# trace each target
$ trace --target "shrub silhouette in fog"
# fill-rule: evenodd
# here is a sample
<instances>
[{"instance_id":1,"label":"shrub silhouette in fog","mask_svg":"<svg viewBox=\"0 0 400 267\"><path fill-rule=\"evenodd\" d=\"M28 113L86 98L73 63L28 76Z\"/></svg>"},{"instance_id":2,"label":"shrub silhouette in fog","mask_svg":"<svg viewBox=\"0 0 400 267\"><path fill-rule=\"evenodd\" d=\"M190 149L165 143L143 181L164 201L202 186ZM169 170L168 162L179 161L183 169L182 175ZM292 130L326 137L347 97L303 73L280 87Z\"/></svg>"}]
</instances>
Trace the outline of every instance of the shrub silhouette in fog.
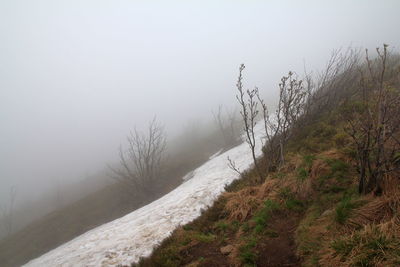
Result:
<instances>
[{"instance_id":1,"label":"shrub silhouette in fog","mask_svg":"<svg viewBox=\"0 0 400 267\"><path fill-rule=\"evenodd\" d=\"M160 174L163 157L166 146L166 134L162 125L157 122L155 117L149 124L146 132L139 132L136 128L127 138L128 144L126 148L120 146L119 153L120 167L116 168L110 167L113 174L111 177L128 185L136 192L140 189L146 193L151 193L150 187Z\"/></svg>"}]
</instances>

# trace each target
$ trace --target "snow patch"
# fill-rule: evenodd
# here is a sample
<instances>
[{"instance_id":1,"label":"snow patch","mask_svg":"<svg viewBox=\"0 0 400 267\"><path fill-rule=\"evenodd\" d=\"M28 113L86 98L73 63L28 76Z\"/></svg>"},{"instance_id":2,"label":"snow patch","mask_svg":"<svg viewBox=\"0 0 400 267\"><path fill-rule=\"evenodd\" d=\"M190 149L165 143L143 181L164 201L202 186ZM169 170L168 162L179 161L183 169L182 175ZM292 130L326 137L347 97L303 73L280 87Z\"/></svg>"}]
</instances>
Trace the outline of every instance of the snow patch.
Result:
<instances>
[{"instance_id":1,"label":"snow patch","mask_svg":"<svg viewBox=\"0 0 400 267\"><path fill-rule=\"evenodd\" d=\"M221 154L219 153L221 153L223 149L220 149L219 151L209 157L209 160L213 159L219 155Z\"/></svg>"},{"instance_id":2,"label":"snow patch","mask_svg":"<svg viewBox=\"0 0 400 267\"><path fill-rule=\"evenodd\" d=\"M238 178L238 174L229 168L227 158L232 159L240 170L244 170L250 167L252 163L251 151L247 143L243 143L219 155L215 154L204 164L190 173L191 178L169 193L157 200L118 219L95 228L76 238L27 263L26 266L106 266L129 265L138 262L141 257L149 256L156 245L157 245L170 235L178 226L186 224L192 221L200 215L201 211L211 206L218 196L225 191L225 186ZM256 155L261 156L261 141L263 131L262 122L256 126Z\"/></svg>"},{"instance_id":3,"label":"snow patch","mask_svg":"<svg viewBox=\"0 0 400 267\"><path fill-rule=\"evenodd\" d=\"M185 175L182 179L182 180L186 181L194 177L194 171L191 171Z\"/></svg>"}]
</instances>

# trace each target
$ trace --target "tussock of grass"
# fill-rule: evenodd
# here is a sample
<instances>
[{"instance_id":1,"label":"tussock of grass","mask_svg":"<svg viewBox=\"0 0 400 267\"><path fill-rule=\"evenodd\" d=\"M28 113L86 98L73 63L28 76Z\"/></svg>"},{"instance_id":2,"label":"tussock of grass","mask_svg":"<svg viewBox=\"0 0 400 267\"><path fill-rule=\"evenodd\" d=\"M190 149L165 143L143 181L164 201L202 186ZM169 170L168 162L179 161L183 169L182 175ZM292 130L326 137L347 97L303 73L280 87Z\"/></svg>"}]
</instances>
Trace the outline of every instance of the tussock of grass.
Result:
<instances>
[{"instance_id":1,"label":"tussock of grass","mask_svg":"<svg viewBox=\"0 0 400 267\"><path fill-rule=\"evenodd\" d=\"M319 198L308 210L305 217L300 224L296 231L296 241L298 245L297 254L303 258L303 266L400 266L400 189L398 182L391 185L392 190L388 190L384 195L379 197L369 196L358 196L355 192L355 185L340 193L322 192ZM348 168L341 161L331 161L331 173L340 173Z\"/></svg>"},{"instance_id":2,"label":"tussock of grass","mask_svg":"<svg viewBox=\"0 0 400 267\"><path fill-rule=\"evenodd\" d=\"M253 248L255 248L257 244L257 240L253 237L249 237L251 238L247 239L245 244L241 246L240 245L239 252L240 252L239 256L242 263L246 266L254 266L254 263L255 265L257 259L257 255Z\"/></svg>"},{"instance_id":3,"label":"tussock of grass","mask_svg":"<svg viewBox=\"0 0 400 267\"><path fill-rule=\"evenodd\" d=\"M229 224L230 223L224 220L222 220L215 223L215 228L216 230L224 233L229 231L230 230L232 226Z\"/></svg>"},{"instance_id":4,"label":"tussock of grass","mask_svg":"<svg viewBox=\"0 0 400 267\"><path fill-rule=\"evenodd\" d=\"M316 157L313 155L306 155L304 156L303 157L303 161L300 167L298 168L297 173L297 178L302 181L303 181L308 178L314 161Z\"/></svg>"},{"instance_id":5,"label":"tussock of grass","mask_svg":"<svg viewBox=\"0 0 400 267\"><path fill-rule=\"evenodd\" d=\"M342 224L344 224L350 215L351 211L355 208L357 207L357 203L353 200L351 196L345 196L340 202L336 208L335 220L339 223Z\"/></svg>"},{"instance_id":6,"label":"tussock of grass","mask_svg":"<svg viewBox=\"0 0 400 267\"><path fill-rule=\"evenodd\" d=\"M390 232L386 232L376 225L367 225L364 229L357 231L351 235L336 239L331 243L329 253L322 258L321 263L331 264L335 262L340 266L400 266L400 241L399 236L392 235Z\"/></svg>"},{"instance_id":7,"label":"tussock of grass","mask_svg":"<svg viewBox=\"0 0 400 267\"><path fill-rule=\"evenodd\" d=\"M302 211L304 208L304 203L299 200L295 199L287 199L285 203L285 207L289 210L298 211Z\"/></svg>"},{"instance_id":8,"label":"tussock of grass","mask_svg":"<svg viewBox=\"0 0 400 267\"><path fill-rule=\"evenodd\" d=\"M350 217L347 224L352 227L357 229L365 225L372 224L383 223L388 221L399 216L400 212L400 190L399 185L393 185L393 189L387 193L379 197L368 196L364 198L365 205L362 206L356 209Z\"/></svg>"},{"instance_id":9,"label":"tussock of grass","mask_svg":"<svg viewBox=\"0 0 400 267\"><path fill-rule=\"evenodd\" d=\"M342 160L340 159L328 159L326 160L331 169L330 177L331 175L331 177L336 179L341 180L345 179L346 175L348 175L349 167L349 165Z\"/></svg>"},{"instance_id":10,"label":"tussock of grass","mask_svg":"<svg viewBox=\"0 0 400 267\"><path fill-rule=\"evenodd\" d=\"M279 195L282 200L284 205L283 205L287 210L294 211L301 211L304 209L305 205L306 204L302 201L296 198L296 195L287 187L285 187L280 190Z\"/></svg>"},{"instance_id":11,"label":"tussock of grass","mask_svg":"<svg viewBox=\"0 0 400 267\"><path fill-rule=\"evenodd\" d=\"M304 181L307 177L308 179L308 173L309 173L304 167L300 167L298 170L298 174L297 176L299 180Z\"/></svg>"},{"instance_id":12,"label":"tussock of grass","mask_svg":"<svg viewBox=\"0 0 400 267\"><path fill-rule=\"evenodd\" d=\"M274 188L277 181L272 179L267 179L262 185L255 187L248 187L241 190L237 192L231 192L225 193L225 197L227 198L227 202L225 206L225 211L227 212L229 220L236 220L242 222L250 218L258 208L263 202L266 197Z\"/></svg>"}]
</instances>

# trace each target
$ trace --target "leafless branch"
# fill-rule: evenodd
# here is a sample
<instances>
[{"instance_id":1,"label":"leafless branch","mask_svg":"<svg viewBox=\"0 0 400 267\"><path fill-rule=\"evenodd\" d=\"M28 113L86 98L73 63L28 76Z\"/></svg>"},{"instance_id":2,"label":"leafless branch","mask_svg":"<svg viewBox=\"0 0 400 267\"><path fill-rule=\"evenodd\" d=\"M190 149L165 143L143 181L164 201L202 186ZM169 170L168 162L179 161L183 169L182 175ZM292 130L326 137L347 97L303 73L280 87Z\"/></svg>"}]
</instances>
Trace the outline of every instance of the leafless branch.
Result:
<instances>
[{"instance_id":1,"label":"leafless branch","mask_svg":"<svg viewBox=\"0 0 400 267\"><path fill-rule=\"evenodd\" d=\"M135 129L127 138L128 147L125 150L121 145L119 151L119 168L109 166L112 173L111 177L118 181L123 182L136 190L148 190L149 186L157 179L160 173L163 157L163 153L166 147L166 136L163 127L154 119L149 124L146 132L142 133Z\"/></svg>"}]
</instances>

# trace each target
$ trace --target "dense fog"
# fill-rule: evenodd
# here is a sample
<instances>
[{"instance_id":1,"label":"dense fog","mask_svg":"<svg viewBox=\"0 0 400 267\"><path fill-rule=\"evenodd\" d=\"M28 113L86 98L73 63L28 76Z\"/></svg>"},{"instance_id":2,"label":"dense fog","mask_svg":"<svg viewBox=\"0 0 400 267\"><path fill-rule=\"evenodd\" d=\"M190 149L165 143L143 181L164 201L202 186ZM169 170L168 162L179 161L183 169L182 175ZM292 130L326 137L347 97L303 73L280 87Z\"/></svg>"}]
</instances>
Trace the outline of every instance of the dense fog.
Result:
<instances>
[{"instance_id":1,"label":"dense fog","mask_svg":"<svg viewBox=\"0 0 400 267\"><path fill-rule=\"evenodd\" d=\"M268 102L273 103L279 78L291 69L301 75L304 69L316 71L323 67L332 50L349 46L373 48L385 43L398 50L400 44L398 12L400 8L400 2L396 0L374 1L357 0L351 1L146 1L63 1L41 0L35 1L1 0L0 8L0 208L8 205L10 188L16 189L16 206L22 206L25 201L40 198L45 192L61 190L66 185L89 179L99 179L99 184L106 184L107 180L101 172L108 164L117 161L118 147L132 128L143 129L154 116L165 125L168 136L171 140L183 131L187 125L210 121L212 117L211 112L221 104L227 107L235 105L235 84L240 63L246 63L245 84L249 87L258 86Z\"/></svg>"}]
</instances>

